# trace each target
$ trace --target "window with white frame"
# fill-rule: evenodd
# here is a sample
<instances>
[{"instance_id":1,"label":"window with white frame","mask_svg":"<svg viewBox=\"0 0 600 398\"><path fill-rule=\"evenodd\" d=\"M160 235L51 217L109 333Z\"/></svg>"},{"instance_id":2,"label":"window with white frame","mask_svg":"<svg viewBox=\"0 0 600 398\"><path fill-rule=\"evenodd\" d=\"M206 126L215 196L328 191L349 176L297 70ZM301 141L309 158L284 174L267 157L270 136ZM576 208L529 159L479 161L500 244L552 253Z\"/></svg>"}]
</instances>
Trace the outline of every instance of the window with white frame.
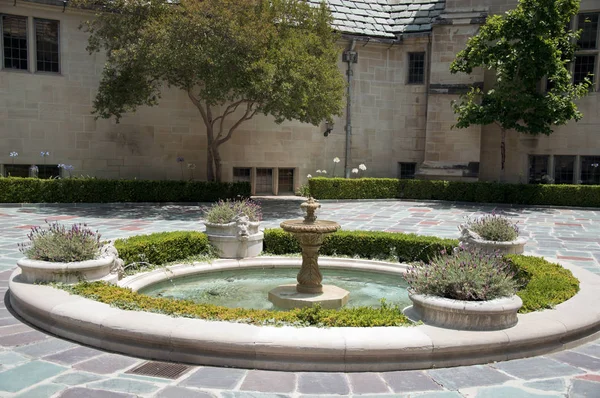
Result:
<instances>
[{"instance_id":1,"label":"window with white frame","mask_svg":"<svg viewBox=\"0 0 600 398\"><path fill-rule=\"evenodd\" d=\"M575 56L575 61L573 67L573 77L574 83L581 83L587 76L594 83L593 87L595 88L598 82L598 77L600 65L599 55L600 49L599 45L600 41L600 31L599 27L600 17L600 12L585 12L580 14L576 17L575 24L575 29L581 30L581 35L577 43L577 50Z\"/></svg>"}]
</instances>

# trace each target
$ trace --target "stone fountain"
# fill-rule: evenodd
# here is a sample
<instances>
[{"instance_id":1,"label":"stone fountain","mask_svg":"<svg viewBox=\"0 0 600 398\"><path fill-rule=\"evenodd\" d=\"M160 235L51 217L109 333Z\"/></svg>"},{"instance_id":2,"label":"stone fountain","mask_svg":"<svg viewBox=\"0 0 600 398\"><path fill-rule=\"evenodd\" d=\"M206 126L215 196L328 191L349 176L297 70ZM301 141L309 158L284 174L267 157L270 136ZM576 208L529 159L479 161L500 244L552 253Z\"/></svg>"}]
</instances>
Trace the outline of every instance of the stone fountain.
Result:
<instances>
[{"instance_id":1,"label":"stone fountain","mask_svg":"<svg viewBox=\"0 0 600 398\"><path fill-rule=\"evenodd\" d=\"M301 208L305 211L306 215L303 220L287 220L279 224L283 230L292 234L298 239L302 250L302 265L297 277L298 284L294 285L281 285L269 292L268 298L275 306L286 309L311 306L315 304L320 304L322 308L332 309L341 307L347 303L349 298L349 292L336 286L322 284L323 277L320 271L318 262L319 250L325 237L329 234L337 231L340 227L339 223L332 221L318 220L314 212L322 206L311 197L308 201L301 204Z\"/></svg>"}]
</instances>

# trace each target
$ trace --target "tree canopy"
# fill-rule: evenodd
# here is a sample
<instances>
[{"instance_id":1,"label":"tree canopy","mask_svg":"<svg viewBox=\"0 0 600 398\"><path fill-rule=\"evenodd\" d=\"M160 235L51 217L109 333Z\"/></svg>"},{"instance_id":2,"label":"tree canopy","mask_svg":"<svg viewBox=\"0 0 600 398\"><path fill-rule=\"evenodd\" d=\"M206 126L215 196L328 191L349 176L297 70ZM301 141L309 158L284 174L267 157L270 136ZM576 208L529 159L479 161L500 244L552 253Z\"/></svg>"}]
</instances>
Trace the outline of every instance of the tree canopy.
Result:
<instances>
[{"instance_id":1,"label":"tree canopy","mask_svg":"<svg viewBox=\"0 0 600 398\"><path fill-rule=\"evenodd\" d=\"M331 13L324 3L319 7L312 7L302 0L181 0L174 2L167 0L75 0L77 6L91 8L97 11L95 17L84 22L83 26L89 33L88 52L106 51L107 56L98 93L94 102L94 113L99 117L120 119L124 113L134 111L139 107L158 105L164 85L185 90L201 115L207 130L208 155L207 178L221 180L221 161L219 147L228 140L241 124L259 113L273 116L277 124L287 120L295 120L316 125L342 112L345 82L337 66L339 50L336 45L337 35L331 30Z\"/></svg>"},{"instance_id":2,"label":"tree canopy","mask_svg":"<svg viewBox=\"0 0 600 398\"><path fill-rule=\"evenodd\" d=\"M571 19L579 11L579 0L520 0L516 8L503 14L488 17L476 36L469 39L465 49L459 52L451 66L451 73L463 72L469 74L477 67L493 71L496 77L495 85L489 89L473 88L452 105L458 117L456 127L465 128L474 125L486 125L494 123L500 126L502 133L501 153L502 171L505 163L505 138L507 129L534 135L544 134L549 136L553 131L553 127L565 124L569 121L581 119L582 115L574 101L587 94L591 81L573 84L569 64L573 62L578 33L569 29ZM545 90L542 83L546 78L548 82Z\"/></svg>"}]
</instances>

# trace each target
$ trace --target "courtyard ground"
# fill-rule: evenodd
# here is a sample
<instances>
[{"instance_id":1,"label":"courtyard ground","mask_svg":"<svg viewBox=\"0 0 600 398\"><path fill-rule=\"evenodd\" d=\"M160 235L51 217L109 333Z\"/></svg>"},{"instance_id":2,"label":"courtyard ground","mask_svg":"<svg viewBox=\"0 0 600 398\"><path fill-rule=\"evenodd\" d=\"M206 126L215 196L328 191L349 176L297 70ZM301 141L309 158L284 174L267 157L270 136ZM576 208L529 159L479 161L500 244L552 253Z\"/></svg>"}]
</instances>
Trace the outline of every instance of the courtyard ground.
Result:
<instances>
[{"instance_id":1,"label":"courtyard ground","mask_svg":"<svg viewBox=\"0 0 600 398\"><path fill-rule=\"evenodd\" d=\"M600 339L574 349L539 357L474 366L416 371L367 373L346 373L279 372L196 366L176 380L129 375L124 371L143 363L142 359L105 352L60 339L31 327L13 315L7 295L8 278L21 254L16 245L23 241L31 226L43 224L45 220L66 223L86 223L109 239L162 231L187 230L203 230L201 205L86 205L46 205L0 206L0 295L4 298L0 302L0 397L81 397L90 398L135 397L250 397L255 398L348 396L445 398L600 397ZM529 238L525 253L568 262L600 274L600 210L504 207L436 202L380 200L376 201L323 201L318 218L338 221L345 230L374 230L412 233L458 238L458 226L467 217L486 212L496 211L519 221L521 235ZM277 227L282 220L302 217L298 198L276 199L262 198L265 228Z\"/></svg>"}]
</instances>

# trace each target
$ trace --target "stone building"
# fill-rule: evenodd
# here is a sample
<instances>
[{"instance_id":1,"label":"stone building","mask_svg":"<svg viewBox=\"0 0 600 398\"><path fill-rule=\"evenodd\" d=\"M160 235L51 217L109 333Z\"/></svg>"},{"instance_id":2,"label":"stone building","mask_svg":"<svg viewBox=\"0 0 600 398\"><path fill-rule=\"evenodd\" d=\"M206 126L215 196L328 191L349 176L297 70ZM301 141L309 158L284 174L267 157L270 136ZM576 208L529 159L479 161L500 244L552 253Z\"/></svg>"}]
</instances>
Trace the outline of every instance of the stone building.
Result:
<instances>
[{"instance_id":1,"label":"stone building","mask_svg":"<svg viewBox=\"0 0 600 398\"><path fill-rule=\"evenodd\" d=\"M331 129L296 123L275 124L270 117L257 116L244 124L222 148L224 180L252 180L254 193L290 193L318 170L326 170L328 176L343 176L347 157L348 170L364 163L368 169L360 175L375 177L480 180L504 180L514 182L531 182L550 177L561 183L600 183L600 99L597 78L593 92L578 103L585 118L556 129L550 137L531 137L508 132L506 174L500 175L499 131L493 126L451 129L455 119L450 104L469 84L490 84L491 77L481 71L468 75L451 75L448 65L489 14L504 12L517 4L515 0L328 0L337 30L342 31L340 69L351 81L350 111L337 119ZM86 50L87 36L77 28L85 15L56 0L0 0L3 60L0 72L0 163L3 174L25 175L30 165L40 165L40 173L58 174L57 163L73 165L75 174L112 178L164 179L205 179L206 139L201 117L184 92L166 89L159 107L141 108L117 124L112 120L94 120L90 113L104 63L102 55L89 55ZM589 73L599 74L600 0L581 0L581 13L573 22L574 28L589 20L573 70L575 81ZM347 152L346 130L351 133ZM332 163L335 156L342 160L339 164ZM197 166L188 170L187 163Z\"/></svg>"}]
</instances>

